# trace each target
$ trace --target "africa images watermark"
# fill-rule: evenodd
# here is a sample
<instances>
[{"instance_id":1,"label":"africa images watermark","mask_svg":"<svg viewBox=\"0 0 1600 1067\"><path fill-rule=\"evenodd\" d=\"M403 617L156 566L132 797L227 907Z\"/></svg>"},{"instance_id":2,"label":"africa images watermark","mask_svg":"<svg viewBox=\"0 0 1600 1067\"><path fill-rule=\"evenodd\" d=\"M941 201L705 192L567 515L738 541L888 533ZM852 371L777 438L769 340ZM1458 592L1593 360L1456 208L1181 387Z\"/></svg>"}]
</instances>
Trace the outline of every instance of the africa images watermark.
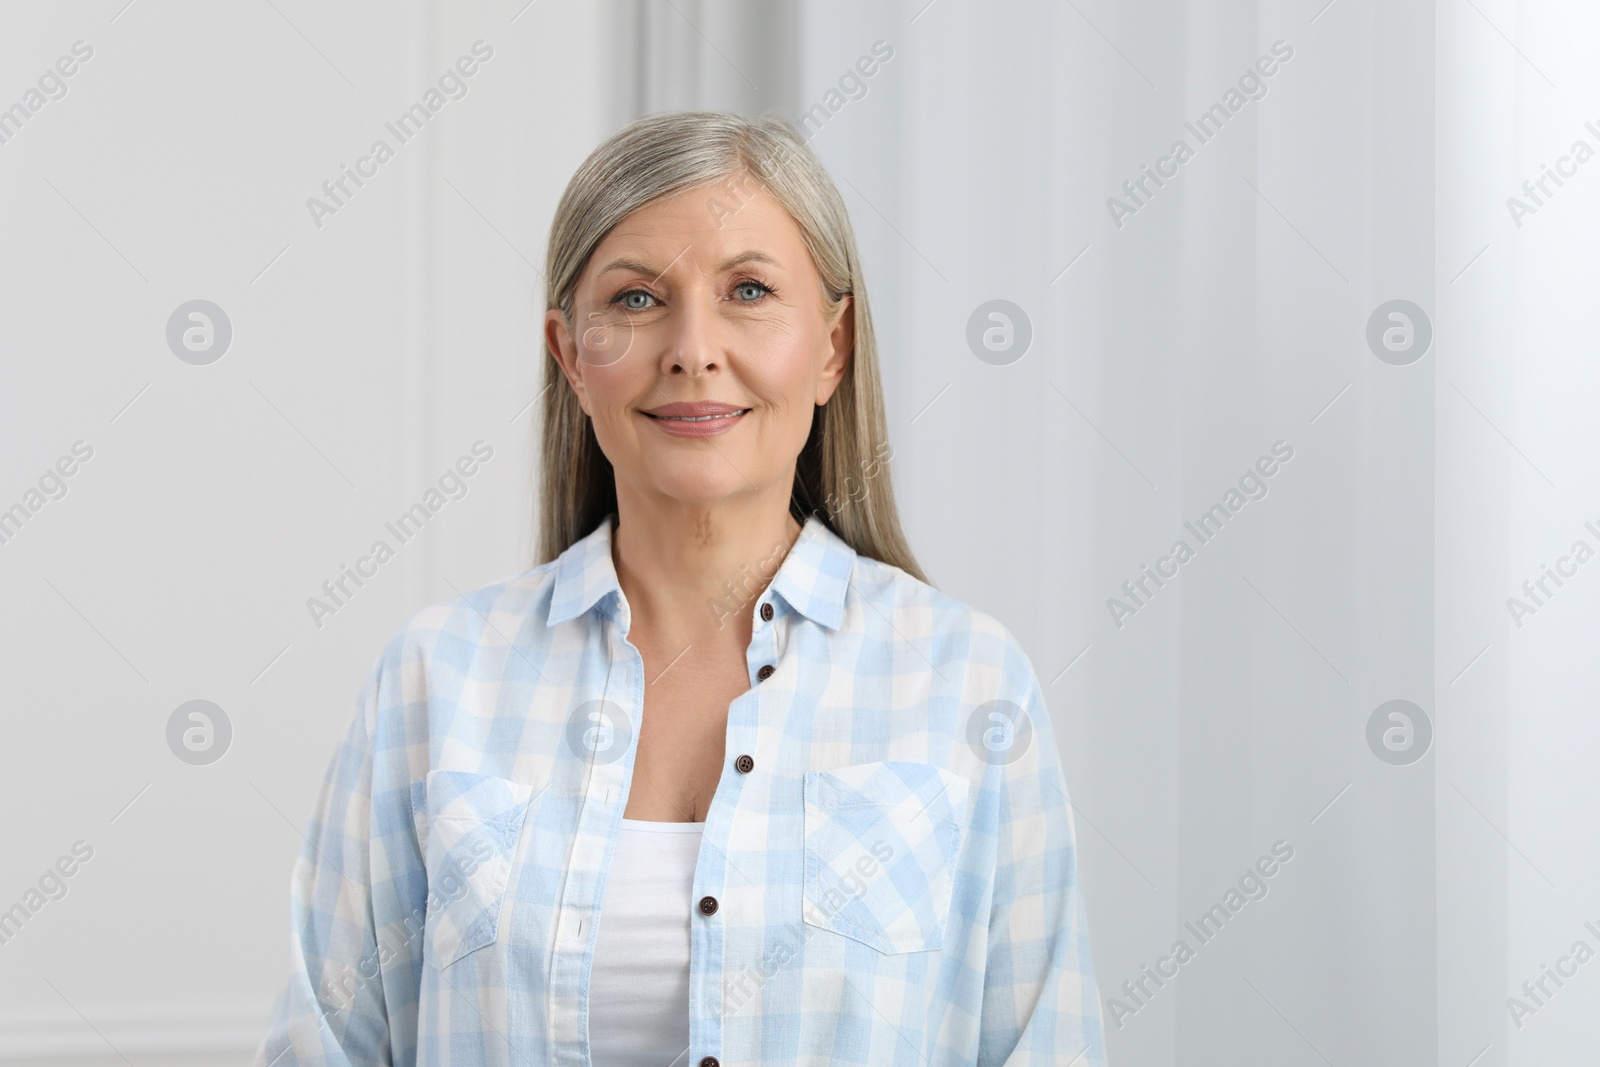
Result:
<instances>
[{"instance_id":1,"label":"africa images watermark","mask_svg":"<svg viewBox=\"0 0 1600 1067\"><path fill-rule=\"evenodd\" d=\"M1567 153L1557 157L1554 169L1541 161L1541 174L1536 178L1524 180L1520 189L1526 199L1515 196L1507 197L1506 206L1516 229L1522 228L1526 217L1537 213L1565 184L1563 177L1570 179L1577 175L1579 167L1595 156L1597 150L1582 138L1576 138L1570 146ZM1584 123L1584 129L1600 143L1600 128L1594 119Z\"/></svg>"},{"instance_id":2,"label":"africa images watermark","mask_svg":"<svg viewBox=\"0 0 1600 1067\"><path fill-rule=\"evenodd\" d=\"M851 68L847 68L837 81L837 88L831 87L823 94L822 99L801 114L798 126L804 132L807 144L836 115L850 102L864 99L869 93L868 81L895 56L894 48L884 40L880 39L872 43L870 54L861 55Z\"/></svg>"},{"instance_id":3,"label":"africa images watermark","mask_svg":"<svg viewBox=\"0 0 1600 1067\"><path fill-rule=\"evenodd\" d=\"M742 565L739 574L733 578L724 580L722 595L708 599L708 606L721 630L726 619L746 609L760 596L779 569L789 547L779 541L753 570L747 565ZM847 474L838 488L825 494L824 511L814 511L814 515L826 523L835 519L847 508L865 497L867 483L886 469L887 462L893 458L893 448L886 442L881 442L870 456L859 460L860 479Z\"/></svg>"},{"instance_id":4,"label":"africa images watermark","mask_svg":"<svg viewBox=\"0 0 1600 1067\"><path fill-rule=\"evenodd\" d=\"M870 91L869 81L895 56L894 47L880 38L871 45L870 54L864 54L837 79L837 87L830 86L818 101L802 113L796 127L801 134L803 143L808 144L850 102L863 100ZM727 219L743 208L751 193L761 188L759 178L742 168L738 173L715 184L716 193L708 202L708 208L719 230ZM779 142L773 156L762 161L762 169L780 168L788 162L791 151L786 142Z\"/></svg>"},{"instance_id":5,"label":"africa images watermark","mask_svg":"<svg viewBox=\"0 0 1600 1067\"><path fill-rule=\"evenodd\" d=\"M824 501L825 517L835 518L851 505L866 497L867 484L881 473L894 455L892 446L885 442L880 442L875 448L871 456L863 457L859 462L860 480L853 474L844 476L842 483L837 489L828 493Z\"/></svg>"},{"instance_id":6,"label":"africa images watermark","mask_svg":"<svg viewBox=\"0 0 1600 1067\"><path fill-rule=\"evenodd\" d=\"M354 964L331 964L321 975L316 996L322 1019L354 1008L361 989L381 977L383 970L396 960L406 958L425 931L427 914L440 912L449 905L464 898L470 890L470 879L480 866L494 857L493 846L481 835L476 835L469 846L469 852L459 863L449 856L445 859L442 870L430 882L424 905L375 932L373 947L358 958Z\"/></svg>"},{"instance_id":7,"label":"africa images watermark","mask_svg":"<svg viewBox=\"0 0 1600 1067\"><path fill-rule=\"evenodd\" d=\"M1139 577L1123 581L1122 588L1127 600L1113 595L1105 602L1117 629L1123 628L1126 619L1144 609L1166 583L1162 579L1176 579L1180 567L1195 557L1198 547L1209 543L1248 502L1265 498L1269 491L1267 480L1278 472L1280 462L1286 464L1294 455L1294 448L1283 440L1275 441L1269 455L1263 455L1238 479L1237 488L1229 488L1220 502L1214 504L1192 522L1185 521L1184 526L1198 543L1193 547L1181 536L1162 557L1156 559L1154 572L1148 564L1143 565Z\"/></svg>"},{"instance_id":8,"label":"africa images watermark","mask_svg":"<svg viewBox=\"0 0 1600 1067\"><path fill-rule=\"evenodd\" d=\"M438 87L427 89L419 102L414 103L393 120L384 124L397 143L393 148L384 137L374 141L367 154L358 158L353 166L341 163L341 174L321 184L324 198L313 196L307 199L306 206L317 229L322 229L324 217L337 214L369 180L377 176L380 167L395 157L397 148L412 140L449 101L463 99L469 92L468 80L479 72L480 64L488 62L494 55L494 49L481 39L472 43L470 55L463 55L437 79Z\"/></svg>"},{"instance_id":9,"label":"africa images watermark","mask_svg":"<svg viewBox=\"0 0 1600 1067\"><path fill-rule=\"evenodd\" d=\"M1582 537L1573 542L1567 554L1558 557L1553 568L1541 562L1541 573L1538 577L1524 580L1521 587L1525 600L1514 595L1506 599L1506 607L1518 630L1523 627L1525 617L1537 613L1565 583L1562 579L1570 579L1578 575L1578 568L1596 556L1596 550ZM1592 519L1586 522L1584 528L1600 542L1600 528ZM1549 587L1553 581L1555 589Z\"/></svg>"},{"instance_id":10,"label":"africa images watermark","mask_svg":"<svg viewBox=\"0 0 1600 1067\"><path fill-rule=\"evenodd\" d=\"M1580 967L1595 957L1596 951L1586 939L1578 938L1567 953L1556 959L1554 967L1541 963L1539 978L1524 981L1521 988L1522 997L1507 997L1506 1005L1512 1021L1518 1030L1522 1029L1528 1016L1538 1014L1569 980L1577 976ZM1584 923L1585 930L1600 941L1600 928L1592 919ZM1552 982L1555 987L1554 991L1549 987Z\"/></svg>"},{"instance_id":11,"label":"africa images watermark","mask_svg":"<svg viewBox=\"0 0 1600 1067\"><path fill-rule=\"evenodd\" d=\"M851 900L864 895L872 880L883 872L895 855L893 847L879 838L857 857L856 862L838 873L839 888L830 887L823 893L821 904L807 901L802 905L809 908L806 918L789 924L762 958L758 966L746 967L724 980L724 1004L729 1015L740 1012L761 988L777 974L820 929L827 929L827 921L837 915Z\"/></svg>"},{"instance_id":12,"label":"africa images watermark","mask_svg":"<svg viewBox=\"0 0 1600 1067\"><path fill-rule=\"evenodd\" d=\"M1148 204L1165 184L1179 175L1181 166L1194 157L1199 147L1209 143L1235 115L1241 112L1247 104L1264 98L1268 92L1267 79L1277 73L1280 63L1287 63L1294 55L1294 49L1280 38L1270 46L1270 55L1263 55L1237 79L1237 87L1228 88L1220 101L1201 113L1193 122L1185 121L1184 126L1197 142L1193 147L1185 135L1173 142L1168 154L1157 158L1153 166L1143 163L1140 175L1123 182L1122 187L1126 200L1113 196L1107 199L1106 204L1111 220L1119 230L1123 227L1125 218L1136 214Z\"/></svg>"},{"instance_id":13,"label":"africa images watermark","mask_svg":"<svg viewBox=\"0 0 1600 1067\"><path fill-rule=\"evenodd\" d=\"M21 901L0 913L0 945L9 944L27 923L49 903L63 899L69 892L68 882L94 855L94 848L82 839L71 845L70 853L62 855L37 879L36 887L31 886L24 894Z\"/></svg>"},{"instance_id":14,"label":"africa images watermark","mask_svg":"<svg viewBox=\"0 0 1600 1067\"><path fill-rule=\"evenodd\" d=\"M1236 887L1230 887L1219 901L1193 921L1185 921L1184 927L1197 943L1192 947L1183 936L1176 940L1167 953L1156 960L1153 967L1143 964L1139 978L1126 980L1121 986L1126 1001L1114 996L1105 998L1105 1009L1119 1031L1127 1020L1147 1007L1157 992L1178 975L1182 966L1196 957L1198 949L1215 939L1227 923L1240 913L1248 903L1264 900L1270 891L1268 881L1294 857L1294 849L1285 840L1273 842L1269 855L1263 855L1238 878Z\"/></svg>"},{"instance_id":15,"label":"africa images watermark","mask_svg":"<svg viewBox=\"0 0 1600 1067\"><path fill-rule=\"evenodd\" d=\"M62 55L55 62L52 69L47 69L37 80L36 87L31 86L23 92L19 101L0 111L0 145L7 144L20 133L24 125L49 102L63 99L69 92L67 80L77 74L81 64L87 63L94 55L94 49L85 41L80 39L72 44L69 55Z\"/></svg>"},{"instance_id":16,"label":"africa images watermark","mask_svg":"<svg viewBox=\"0 0 1600 1067\"><path fill-rule=\"evenodd\" d=\"M727 619L746 609L759 597L779 568L790 546L781 541L774 544L769 554L757 563L754 573L748 565L741 565L740 572L734 579L725 579L723 593L719 598L708 598L708 607L715 618L719 630L723 628Z\"/></svg>"},{"instance_id":17,"label":"africa images watermark","mask_svg":"<svg viewBox=\"0 0 1600 1067\"><path fill-rule=\"evenodd\" d=\"M427 489L422 498L392 521L386 521L383 526L395 540L396 546L391 546L387 539L380 537L351 565L342 563L339 574L321 584L325 599L314 596L306 598L306 605L316 629L321 629L325 619L338 613L369 580L377 576L380 567L396 556L397 546L402 546L419 534L427 523L450 502L464 498L469 492L469 479L494 457L493 447L481 439L471 445L470 454L461 455L437 480L437 486Z\"/></svg>"},{"instance_id":18,"label":"africa images watermark","mask_svg":"<svg viewBox=\"0 0 1600 1067\"><path fill-rule=\"evenodd\" d=\"M68 480L78 472L81 464L86 464L94 455L93 447L81 439L71 445L70 455L61 455L37 480L37 487L28 488L17 503L0 511L0 545L8 544L19 533L23 526L49 502L63 499L69 492Z\"/></svg>"}]
</instances>

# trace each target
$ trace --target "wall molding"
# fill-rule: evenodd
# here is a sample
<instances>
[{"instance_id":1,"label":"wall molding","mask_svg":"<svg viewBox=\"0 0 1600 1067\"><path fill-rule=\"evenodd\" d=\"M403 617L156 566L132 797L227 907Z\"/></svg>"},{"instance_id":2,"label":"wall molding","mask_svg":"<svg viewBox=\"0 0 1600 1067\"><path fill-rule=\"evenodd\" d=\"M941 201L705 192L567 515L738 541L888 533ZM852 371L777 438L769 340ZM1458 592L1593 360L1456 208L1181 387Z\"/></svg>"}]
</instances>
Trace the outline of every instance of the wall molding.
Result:
<instances>
[{"instance_id":1,"label":"wall molding","mask_svg":"<svg viewBox=\"0 0 1600 1067\"><path fill-rule=\"evenodd\" d=\"M251 1058L265 1035L269 1020L263 1004L181 1008L156 1006L100 1008L85 1003L81 1013L64 1005L58 1009L0 1012L0 1064L20 1064L38 1061L58 1062L69 1059L82 1064L114 1063L126 1067L123 1056L159 1056L164 1064L171 1058L209 1054L219 1062L241 1063Z\"/></svg>"}]
</instances>

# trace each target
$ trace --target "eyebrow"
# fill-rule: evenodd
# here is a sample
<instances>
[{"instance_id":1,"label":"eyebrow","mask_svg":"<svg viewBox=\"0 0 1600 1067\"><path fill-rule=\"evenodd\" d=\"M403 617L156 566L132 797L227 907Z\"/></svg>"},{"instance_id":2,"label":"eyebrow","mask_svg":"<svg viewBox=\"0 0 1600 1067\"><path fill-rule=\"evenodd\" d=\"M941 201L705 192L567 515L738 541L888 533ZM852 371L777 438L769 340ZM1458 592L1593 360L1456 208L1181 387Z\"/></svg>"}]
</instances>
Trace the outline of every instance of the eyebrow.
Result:
<instances>
[{"instance_id":1,"label":"eyebrow","mask_svg":"<svg viewBox=\"0 0 1600 1067\"><path fill-rule=\"evenodd\" d=\"M597 272L597 276L617 271L625 271L648 275L658 279L667 268L658 271L649 265L638 260L625 257L620 257L607 264ZM778 260L767 254L758 250L746 250L730 257L716 267L716 273L723 273L746 263L757 262L775 266L781 266Z\"/></svg>"}]
</instances>

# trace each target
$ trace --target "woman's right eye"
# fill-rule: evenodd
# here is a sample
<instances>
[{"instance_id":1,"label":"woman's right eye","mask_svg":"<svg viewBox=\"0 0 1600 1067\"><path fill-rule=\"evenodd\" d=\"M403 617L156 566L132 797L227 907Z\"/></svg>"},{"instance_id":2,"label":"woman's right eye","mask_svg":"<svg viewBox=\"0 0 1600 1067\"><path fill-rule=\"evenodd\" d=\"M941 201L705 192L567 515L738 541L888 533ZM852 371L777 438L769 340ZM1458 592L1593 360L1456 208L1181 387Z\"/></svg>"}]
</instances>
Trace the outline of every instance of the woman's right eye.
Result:
<instances>
[{"instance_id":1,"label":"woman's right eye","mask_svg":"<svg viewBox=\"0 0 1600 1067\"><path fill-rule=\"evenodd\" d=\"M613 299L612 303L621 303L626 309L635 311L648 309L655 298L649 293L641 289L634 289L623 292Z\"/></svg>"}]
</instances>

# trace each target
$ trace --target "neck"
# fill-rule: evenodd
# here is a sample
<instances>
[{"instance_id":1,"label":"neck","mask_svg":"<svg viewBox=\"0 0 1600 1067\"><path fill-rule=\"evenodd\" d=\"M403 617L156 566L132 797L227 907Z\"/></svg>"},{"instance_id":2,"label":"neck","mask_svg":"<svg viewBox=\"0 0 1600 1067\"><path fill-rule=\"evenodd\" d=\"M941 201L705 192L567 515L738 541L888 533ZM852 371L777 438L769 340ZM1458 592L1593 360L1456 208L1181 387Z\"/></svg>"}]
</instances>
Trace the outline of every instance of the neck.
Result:
<instances>
[{"instance_id":1,"label":"neck","mask_svg":"<svg viewBox=\"0 0 1600 1067\"><path fill-rule=\"evenodd\" d=\"M750 642L753 608L801 531L801 525L788 512L788 495L757 493L704 505L645 495L617 486L618 518L613 540L613 562L632 615L631 630L652 643L680 644L720 632L743 648Z\"/></svg>"}]
</instances>

